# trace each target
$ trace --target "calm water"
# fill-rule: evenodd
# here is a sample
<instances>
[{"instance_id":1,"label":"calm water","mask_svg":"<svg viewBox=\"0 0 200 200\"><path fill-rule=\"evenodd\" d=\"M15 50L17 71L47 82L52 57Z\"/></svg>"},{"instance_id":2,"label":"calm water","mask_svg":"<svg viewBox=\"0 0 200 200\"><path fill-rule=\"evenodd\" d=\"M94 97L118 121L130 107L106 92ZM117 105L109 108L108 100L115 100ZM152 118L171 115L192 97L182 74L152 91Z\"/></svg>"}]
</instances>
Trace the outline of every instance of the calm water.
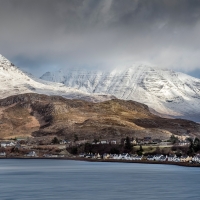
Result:
<instances>
[{"instance_id":1,"label":"calm water","mask_svg":"<svg viewBox=\"0 0 200 200\"><path fill-rule=\"evenodd\" d=\"M185 200L187 199L200 200L200 168L190 168L166 165L154 165L126 163L95 163L75 161L59 160L14 160L0 160L0 200L48 200L52 199L57 200L61 199L74 200L72 199L81 200L128 200L130 199L141 200L145 199L160 200L170 199L175 200Z\"/></svg>"}]
</instances>

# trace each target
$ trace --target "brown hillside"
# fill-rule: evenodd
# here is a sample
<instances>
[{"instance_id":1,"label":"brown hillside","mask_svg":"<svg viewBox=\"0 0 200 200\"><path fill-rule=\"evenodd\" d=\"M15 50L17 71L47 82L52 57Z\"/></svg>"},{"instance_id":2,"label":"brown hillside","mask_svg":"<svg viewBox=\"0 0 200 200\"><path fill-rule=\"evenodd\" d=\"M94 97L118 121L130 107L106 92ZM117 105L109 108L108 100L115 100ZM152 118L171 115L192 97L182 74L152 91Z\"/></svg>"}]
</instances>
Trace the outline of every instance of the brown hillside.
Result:
<instances>
[{"instance_id":1,"label":"brown hillside","mask_svg":"<svg viewBox=\"0 0 200 200\"><path fill-rule=\"evenodd\" d=\"M64 136L72 139L76 133L80 139L84 139L104 138L102 139L121 138L127 136L140 138L146 136L150 136L154 138L168 138L171 134L182 135L199 136L200 125L194 122L180 119L168 119L159 117L151 113L146 105L131 101L118 100L118 99L97 103L93 103L80 100L71 100L56 96L50 96L35 94L22 94L0 100L0 137L2 138L20 136L34 136L55 135Z\"/></svg>"}]
</instances>

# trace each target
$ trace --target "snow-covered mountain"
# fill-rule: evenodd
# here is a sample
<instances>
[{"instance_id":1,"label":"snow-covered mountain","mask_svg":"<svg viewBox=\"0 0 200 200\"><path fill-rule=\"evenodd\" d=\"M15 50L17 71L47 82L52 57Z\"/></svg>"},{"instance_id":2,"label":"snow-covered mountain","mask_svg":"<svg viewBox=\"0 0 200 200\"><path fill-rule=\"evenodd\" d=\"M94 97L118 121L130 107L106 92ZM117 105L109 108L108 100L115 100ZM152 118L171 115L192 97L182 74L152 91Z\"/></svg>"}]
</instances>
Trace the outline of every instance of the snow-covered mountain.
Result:
<instances>
[{"instance_id":1,"label":"snow-covered mountain","mask_svg":"<svg viewBox=\"0 0 200 200\"><path fill-rule=\"evenodd\" d=\"M89 71L83 70L62 70L55 72L47 72L40 78L44 80L62 83L69 87L79 89L85 92L94 93L102 93L114 95L118 98L128 100L134 100L146 104L158 112L170 116L178 117L200 121L200 79L195 78L182 73L171 71L172 70L160 69L152 66L138 65L127 68L123 70L114 70L110 72Z\"/></svg>"},{"instance_id":2,"label":"snow-covered mountain","mask_svg":"<svg viewBox=\"0 0 200 200\"><path fill-rule=\"evenodd\" d=\"M16 67L11 62L1 55L0 56L0 99L10 96L19 94L30 93L34 93L50 95L57 95L62 96L67 98L88 100L96 102L110 99L115 97L109 96L111 95L96 94L92 94L78 90L78 89L66 87L66 86L60 83L58 83L50 82L35 78L31 75L25 73L20 70Z\"/></svg>"}]
</instances>

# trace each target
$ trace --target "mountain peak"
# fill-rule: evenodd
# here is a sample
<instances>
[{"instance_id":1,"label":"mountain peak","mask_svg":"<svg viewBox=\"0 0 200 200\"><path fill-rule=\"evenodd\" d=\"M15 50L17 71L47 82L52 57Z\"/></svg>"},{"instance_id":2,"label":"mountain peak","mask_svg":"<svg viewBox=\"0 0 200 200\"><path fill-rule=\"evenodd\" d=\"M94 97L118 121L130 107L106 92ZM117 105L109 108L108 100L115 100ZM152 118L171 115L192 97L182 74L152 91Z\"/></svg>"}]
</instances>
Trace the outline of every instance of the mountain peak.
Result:
<instances>
[{"instance_id":1,"label":"mountain peak","mask_svg":"<svg viewBox=\"0 0 200 200\"><path fill-rule=\"evenodd\" d=\"M6 58L2 55L0 53L0 66L4 66L2 67L9 66L14 66L14 64L12 63Z\"/></svg>"}]
</instances>

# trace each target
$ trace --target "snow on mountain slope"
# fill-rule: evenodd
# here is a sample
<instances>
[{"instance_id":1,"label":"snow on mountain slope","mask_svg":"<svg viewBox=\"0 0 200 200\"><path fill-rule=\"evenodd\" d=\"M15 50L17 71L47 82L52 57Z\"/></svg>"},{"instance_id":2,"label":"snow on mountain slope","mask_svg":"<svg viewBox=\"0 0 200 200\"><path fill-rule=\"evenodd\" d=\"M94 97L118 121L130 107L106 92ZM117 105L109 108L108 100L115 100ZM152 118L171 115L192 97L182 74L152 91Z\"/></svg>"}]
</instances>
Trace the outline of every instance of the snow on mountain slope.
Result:
<instances>
[{"instance_id":1,"label":"snow on mountain slope","mask_svg":"<svg viewBox=\"0 0 200 200\"><path fill-rule=\"evenodd\" d=\"M34 93L50 95L57 95L62 96L67 98L88 100L96 102L110 99L114 98L113 96L100 94L100 95L86 93L77 89L67 87L64 85L60 83L56 83L45 81L35 78L28 74L24 73L16 67L11 62L1 55L0 56L0 99L13 95L27 93Z\"/></svg>"},{"instance_id":2,"label":"snow on mountain slope","mask_svg":"<svg viewBox=\"0 0 200 200\"><path fill-rule=\"evenodd\" d=\"M114 95L118 98L128 100L134 100L146 104L158 112L170 116L178 117L200 121L200 79L194 78L185 74L176 72L169 70L160 69L152 66L141 65L139 66L133 66L124 70L115 70L106 73L97 71L75 70L72 71L62 70L55 72L48 72L43 75L41 79L65 84L66 86L76 88L89 93L102 93Z\"/></svg>"}]
</instances>

